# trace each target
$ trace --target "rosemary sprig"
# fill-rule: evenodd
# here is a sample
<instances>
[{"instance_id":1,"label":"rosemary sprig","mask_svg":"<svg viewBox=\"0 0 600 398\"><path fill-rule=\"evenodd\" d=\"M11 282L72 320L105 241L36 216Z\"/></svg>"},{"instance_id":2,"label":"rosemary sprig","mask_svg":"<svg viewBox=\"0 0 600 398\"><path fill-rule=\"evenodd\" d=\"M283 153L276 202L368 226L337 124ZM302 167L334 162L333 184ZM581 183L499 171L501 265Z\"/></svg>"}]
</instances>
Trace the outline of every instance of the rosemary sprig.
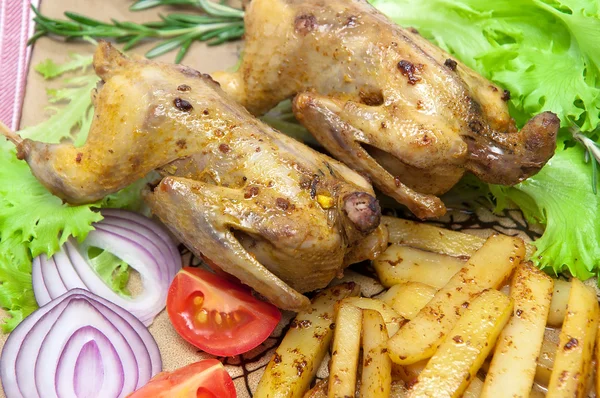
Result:
<instances>
[{"instance_id":1,"label":"rosemary sprig","mask_svg":"<svg viewBox=\"0 0 600 398\"><path fill-rule=\"evenodd\" d=\"M42 15L37 8L31 6L35 14L36 30L29 43L33 43L42 36L51 35L60 36L69 39L90 37L95 39L102 38L111 38L121 43L125 43L124 50L128 50L150 38L161 42L145 54L149 59L163 54L169 51L179 48L175 62L179 63L187 53L193 41L205 41L210 45L216 45L241 38L244 32L243 11L239 9L205 0L143 0L133 5L142 3L142 9L151 7L153 3L166 4L192 4L204 11L205 15L175 13L160 16L160 20L141 24L113 19L109 22L104 22L75 13L65 11L66 20L55 19Z\"/></svg>"},{"instance_id":2,"label":"rosemary sprig","mask_svg":"<svg viewBox=\"0 0 600 398\"><path fill-rule=\"evenodd\" d=\"M191 6L200 8L206 10L207 7L214 10L218 10L222 13L228 13L232 16L236 16L243 17L243 11L226 5L226 0L222 0L218 3L215 3L209 0L139 0L130 7L130 11L137 11L144 10L160 6Z\"/></svg>"},{"instance_id":3,"label":"rosemary sprig","mask_svg":"<svg viewBox=\"0 0 600 398\"><path fill-rule=\"evenodd\" d=\"M583 145L586 151L585 156L585 161L591 163L592 171L592 189L594 194L597 194L598 170L598 164L600 161L600 144L595 141L587 135L583 134L579 128L575 125L573 125L568 129L572 135L574 139Z\"/></svg>"},{"instance_id":4,"label":"rosemary sprig","mask_svg":"<svg viewBox=\"0 0 600 398\"><path fill-rule=\"evenodd\" d=\"M139 11L148 9L159 6L198 6L198 0L139 0L132 5L128 8L132 11Z\"/></svg>"}]
</instances>

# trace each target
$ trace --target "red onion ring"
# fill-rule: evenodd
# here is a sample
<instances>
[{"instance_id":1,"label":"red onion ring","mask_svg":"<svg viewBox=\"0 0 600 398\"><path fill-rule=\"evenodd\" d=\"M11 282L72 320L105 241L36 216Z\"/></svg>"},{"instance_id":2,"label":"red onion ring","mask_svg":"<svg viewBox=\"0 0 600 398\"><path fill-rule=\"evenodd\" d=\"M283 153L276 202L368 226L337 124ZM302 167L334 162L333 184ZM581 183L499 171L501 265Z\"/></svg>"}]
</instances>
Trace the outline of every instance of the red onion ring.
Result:
<instances>
[{"instance_id":1,"label":"red onion ring","mask_svg":"<svg viewBox=\"0 0 600 398\"><path fill-rule=\"evenodd\" d=\"M95 230L91 231L85 240L79 246L72 238L49 260L44 254L33 260L32 274L34 293L38 304L42 306L71 289L80 288L88 290L126 309L148 326L152 323L155 316L164 309L169 286L175 275L181 267L181 259L175 243L166 232L151 220L138 214L122 210L102 210L104 220L94 224ZM106 284L89 264L88 251L89 247L97 247L112 253L126 262L140 274L144 288L141 294L133 298L122 296L114 291Z\"/></svg>"},{"instance_id":2,"label":"red onion ring","mask_svg":"<svg viewBox=\"0 0 600 398\"><path fill-rule=\"evenodd\" d=\"M162 369L160 354L156 342L141 322L122 308L84 289L73 289L32 313L9 336L0 359L0 376L7 398L51 398L78 396L87 391L94 391L96 396L107 398L124 397L143 385Z\"/></svg>"}]
</instances>

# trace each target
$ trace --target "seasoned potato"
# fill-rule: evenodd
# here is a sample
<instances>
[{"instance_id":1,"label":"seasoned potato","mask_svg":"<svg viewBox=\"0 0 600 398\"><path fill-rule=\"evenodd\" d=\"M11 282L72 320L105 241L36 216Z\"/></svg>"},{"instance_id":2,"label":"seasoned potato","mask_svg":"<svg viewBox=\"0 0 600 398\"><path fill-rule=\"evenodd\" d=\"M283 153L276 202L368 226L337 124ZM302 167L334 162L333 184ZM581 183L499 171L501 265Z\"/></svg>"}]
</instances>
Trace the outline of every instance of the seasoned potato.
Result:
<instances>
[{"instance_id":1,"label":"seasoned potato","mask_svg":"<svg viewBox=\"0 0 600 398\"><path fill-rule=\"evenodd\" d=\"M315 386L308 391L304 394L303 398L327 398L327 393L328 387L327 380L320 380L316 382Z\"/></svg>"},{"instance_id":2,"label":"seasoned potato","mask_svg":"<svg viewBox=\"0 0 600 398\"><path fill-rule=\"evenodd\" d=\"M409 397L417 398L426 397L461 397L471 380L475 380L477 372L490 352L501 331L511 316L513 304L510 298L495 290L486 290L475 299L464 313L417 378L417 382L409 391Z\"/></svg>"},{"instance_id":3,"label":"seasoned potato","mask_svg":"<svg viewBox=\"0 0 600 398\"><path fill-rule=\"evenodd\" d=\"M456 257L461 256L471 256L484 245L485 239L460 232L445 229L426 224L392 217L384 216L381 222L388 227L389 242L395 244L399 244Z\"/></svg>"},{"instance_id":4,"label":"seasoned potato","mask_svg":"<svg viewBox=\"0 0 600 398\"><path fill-rule=\"evenodd\" d=\"M550 277L528 262L519 265L512 279L510 295L514 303L513 316L502 332L496 346L491 364L486 377L481 397L485 398L504 397L524 397L528 395L531 389L536 371L536 362L543 341L547 315L549 311L553 288L553 282Z\"/></svg>"},{"instance_id":5,"label":"seasoned potato","mask_svg":"<svg viewBox=\"0 0 600 398\"><path fill-rule=\"evenodd\" d=\"M484 382L480 379L478 377L474 377L471 382L463 393L462 398L479 398L481 395L483 388Z\"/></svg>"},{"instance_id":6,"label":"seasoned potato","mask_svg":"<svg viewBox=\"0 0 600 398\"><path fill-rule=\"evenodd\" d=\"M551 375L554 364L556 354L558 346L558 343L553 342L547 339L544 339L539 353L537 362L535 378L535 382L545 387L549 385Z\"/></svg>"},{"instance_id":7,"label":"seasoned potato","mask_svg":"<svg viewBox=\"0 0 600 398\"><path fill-rule=\"evenodd\" d=\"M389 336L393 335L397 332L401 325L405 323L405 319L396 312L396 311L381 300L361 297L350 297L343 300L342 302L364 309L374 310L380 313L384 320Z\"/></svg>"},{"instance_id":8,"label":"seasoned potato","mask_svg":"<svg viewBox=\"0 0 600 398\"><path fill-rule=\"evenodd\" d=\"M432 286L439 288L443 287L464 265L465 261L455 257L425 251L405 246L392 245L372 263L382 284L387 287L408 282L417 282Z\"/></svg>"},{"instance_id":9,"label":"seasoned potato","mask_svg":"<svg viewBox=\"0 0 600 398\"><path fill-rule=\"evenodd\" d=\"M400 329L388 342L389 355L396 364L410 364L431 357L467 307L474 297L486 289L499 287L509 276L515 266L521 263L525 253L524 243L521 239L500 235L494 235L489 238L481 249L471 257L465 266L451 279L449 283L436 293L433 299L411 320Z\"/></svg>"},{"instance_id":10,"label":"seasoned potato","mask_svg":"<svg viewBox=\"0 0 600 398\"><path fill-rule=\"evenodd\" d=\"M388 305L404 318L409 320L414 318L418 313L434 296L438 289L422 283L415 282L393 285L389 290L378 298Z\"/></svg>"},{"instance_id":11,"label":"seasoned potato","mask_svg":"<svg viewBox=\"0 0 600 398\"><path fill-rule=\"evenodd\" d=\"M428 359L412 364L403 366L401 365L393 364L394 374L408 386L414 385L417 381L419 375L423 370L429 361ZM470 382L463 395L463 398L478 398L481 393L483 385L483 381L477 377ZM394 398L396 397L392 394Z\"/></svg>"},{"instance_id":12,"label":"seasoned potato","mask_svg":"<svg viewBox=\"0 0 600 398\"><path fill-rule=\"evenodd\" d=\"M568 309L559 338L559 343L548 388L547 397L585 397L587 392L587 382L591 367L591 363L598 325L600 308L594 291L587 287L580 281L574 278L571 282L571 289L568 302Z\"/></svg>"},{"instance_id":13,"label":"seasoned potato","mask_svg":"<svg viewBox=\"0 0 600 398\"><path fill-rule=\"evenodd\" d=\"M306 393L303 398L327 398L328 384L326 380L319 380L313 388ZM403 382L392 382L391 389L390 398L405 398L407 395L407 390Z\"/></svg>"},{"instance_id":14,"label":"seasoned potato","mask_svg":"<svg viewBox=\"0 0 600 398\"><path fill-rule=\"evenodd\" d=\"M562 324L566 314L568 300L569 298L571 283L564 280L559 279L555 281L549 315L547 319L547 325L553 327L560 327Z\"/></svg>"},{"instance_id":15,"label":"seasoned potato","mask_svg":"<svg viewBox=\"0 0 600 398\"><path fill-rule=\"evenodd\" d=\"M367 309L363 311L363 330L362 345L363 349L362 370L360 393L360 398L386 398L390 396L391 385L392 381L391 372L391 360L387 353L386 344L388 336L385 324L383 319L379 312Z\"/></svg>"},{"instance_id":16,"label":"seasoned potato","mask_svg":"<svg viewBox=\"0 0 600 398\"><path fill-rule=\"evenodd\" d=\"M411 364L405 365L398 365L394 363L392 364L393 374L398 378L403 381L409 386L413 385L416 382L419 375L425 367L427 365L428 359Z\"/></svg>"},{"instance_id":17,"label":"seasoned potato","mask_svg":"<svg viewBox=\"0 0 600 398\"><path fill-rule=\"evenodd\" d=\"M359 308L350 304L342 302L337 312L329 379L328 386L328 398L337 398L351 397L355 396L358 365L360 350L362 323L362 310Z\"/></svg>"},{"instance_id":18,"label":"seasoned potato","mask_svg":"<svg viewBox=\"0 0 600 398\"><path fill-rule=\"evenodd\" d=\"M254 394L254 398L283 398L302 397L309 387L329 347L333 335L334 309L337 302L349 296L355 296L359 294L359 286L351 282L341 284L324 290L313 299L310 309L299 313L296 317L267 367Z\"/></svg>"}]
</instances>

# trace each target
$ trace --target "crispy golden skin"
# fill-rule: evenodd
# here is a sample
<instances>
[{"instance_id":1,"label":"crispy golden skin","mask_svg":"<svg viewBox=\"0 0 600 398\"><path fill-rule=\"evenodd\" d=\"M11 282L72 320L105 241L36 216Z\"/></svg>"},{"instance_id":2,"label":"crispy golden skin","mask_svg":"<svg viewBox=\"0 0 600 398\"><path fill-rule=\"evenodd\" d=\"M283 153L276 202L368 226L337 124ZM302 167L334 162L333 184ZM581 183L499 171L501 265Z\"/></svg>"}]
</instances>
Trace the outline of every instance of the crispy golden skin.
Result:
<instances>
[{"instance_id":1,"label":"crispy golden skin","mask_svg":"<svg viewBox=\"0 0 600 398\"><path fill-rule=\"evenodd\" d=\"M235 276L281 308L298 310L310 302L300 293L324 287L350 262L374 257L387 242L387 230L379 225L381 210L370 185L363 177L343 165L264 125L226 95L211 78L187 67L126 58L107 43L101 43L94 57L94 68L103 81L95 94L95 115L88 139L84 146L76 149L71 143L47 144L21 139L13 134L8 134L17 145L19 156L27 161L36 177L52 192L70 203L87 203L96 201L156 169L164 179L144 195L153 212L197 255L203 255L225 271Z\"/></svg>"},{"instance_id":2,"label":"crispy golden skin","mask_svg":"<svg viewBox=\"0 0 600 398\"><path fill-rule=\"evenodd\" d=\"M377 187L406 206L419 217L434 217L445 213L445 207L437 196L449 190L468 169L485 182L508 185L516 184L539 170L553 154L559 121L555 114L545 113L536 116L519 132L505 105L508 94L418 35L416 31L403 28L393 23L363 0L252 0L246 12L246 43L240 68L237 72L213 74L224 90L255 114L262 114L284 99L294 97L294 110L297 117L335 157L369 176Z\"/></svg>"}]
</instances>

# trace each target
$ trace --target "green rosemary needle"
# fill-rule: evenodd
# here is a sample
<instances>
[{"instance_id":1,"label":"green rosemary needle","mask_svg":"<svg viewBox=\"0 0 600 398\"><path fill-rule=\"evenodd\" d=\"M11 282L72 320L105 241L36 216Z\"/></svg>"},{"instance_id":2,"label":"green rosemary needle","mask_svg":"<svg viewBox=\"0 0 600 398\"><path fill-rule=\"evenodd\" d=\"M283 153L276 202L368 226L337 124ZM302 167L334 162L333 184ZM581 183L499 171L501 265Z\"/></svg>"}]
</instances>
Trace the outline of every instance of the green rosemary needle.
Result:
<instances>
[{"instance_id":1,"label":"green rosemary needle","mask_svg":"<svg viewBox=\"0 0 600 398\"><path fill-rule=\"evenodd\" d=\"M179 48L175 62L179 63L183 58L194 41L205 41L210 45L217 45L227 41L240 39L244 32L243 11L235 8L205 0L143 0L133 5L142 3L143 8L148 8L155 5L173 4L192 4L204 11L205 15L176 13L165 15L160 15L160 20L141 24L132 22L112 20L108 22L104 22L75 13L65 11L66 20L50 18L41 14L37 8L31 6L35 14L36 30L29 43L33 43L42 36L52 35L64 37L68 39L91 37L95 39L106 38L111 38L120 43L125 43L124 50L128 50L150 38L161 42L146 53L147 58L153 58L175 49Z\"/></svg>"},{"instance_id":2,"label":"green rosemary needle","mask_svg":"<svg viewBox=\"0 0 600 398\"><path fill-rule=\"evenodd\" d=\"M209 0L139 0L130 7L130 11L138 11L160 6L194 6L205 10L209 9L218 12L222 15L227 14L231 16L239 16L243 17L243 11L233 7L227 6L225 0L221 0L220 3L216 3Z\"/></svg>"}]
</instances>

